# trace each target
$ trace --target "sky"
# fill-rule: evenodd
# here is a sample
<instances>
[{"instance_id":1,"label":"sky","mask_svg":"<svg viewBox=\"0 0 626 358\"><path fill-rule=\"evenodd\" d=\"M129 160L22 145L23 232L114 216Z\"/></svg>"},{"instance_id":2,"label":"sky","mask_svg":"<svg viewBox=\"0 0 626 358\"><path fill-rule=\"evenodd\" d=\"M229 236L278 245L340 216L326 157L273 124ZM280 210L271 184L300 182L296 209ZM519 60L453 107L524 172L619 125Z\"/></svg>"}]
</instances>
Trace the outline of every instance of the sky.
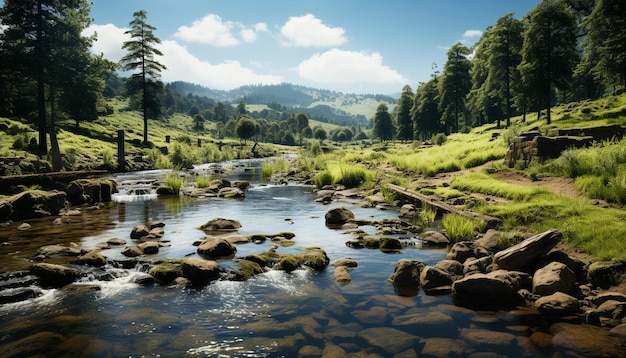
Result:
<instances>
[{"instance_id":1,"label":"sky","mask_svg":"<svg viewBox=\"0 0 626 358\"><path fill-rule=\"evenodd\" d=\"M446 51L458 41L469 47L478 40L485 29L506 14L513 13L515 18L521 18L537 5L541 0L231 0L92 0L92 23L84 34L98 33L92 51L116 62L125 54L121 47L128 38L125 34L136 10L147 10L147 23L157 28L154 33L162 42L158 47L164 55L156 59L168 68L161 73L163 82L186 81L213 89L228 90L251 84L276 84L284 82L347 93L391 94L400 92L406 84L416 89L420 82L428 81L435 68L441 70L447 58Z\"/></svg>"}]
</instances>

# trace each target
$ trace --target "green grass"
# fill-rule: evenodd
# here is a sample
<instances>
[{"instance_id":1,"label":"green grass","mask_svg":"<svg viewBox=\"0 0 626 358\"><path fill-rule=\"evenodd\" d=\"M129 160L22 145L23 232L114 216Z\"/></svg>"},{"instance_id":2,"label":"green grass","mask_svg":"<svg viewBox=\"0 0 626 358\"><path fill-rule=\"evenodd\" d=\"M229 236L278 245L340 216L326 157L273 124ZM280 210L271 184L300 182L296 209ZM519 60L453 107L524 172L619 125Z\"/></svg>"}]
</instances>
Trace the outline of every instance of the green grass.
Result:
<instances>
[{"instance_id":1,"label":"green grass","mask_svg":"<svg viewBox=\"0 0 626 358\"><path fill-rule=\"evenodd\" d=\"M268 160L262 164L262 176L265 181L272 177L273 174L277 172L288 172L290 169L289 165L286 159L283 158Z\"/></svg>"},{"instance_id":2,"label":"green grass","mask_svg":"<svg viewBox=\"0 0 626 358\"><path fill-rule=\"evenodd\" d=\"M459 176L452 179L450 186L455 189L482 193L487 195L491 195L518 201L525 200L539 194L546 193L548 190L544 188L523 186L513 184L500 181L493 176L482 172L469 172L463 175Z\"/></svg>"},{"instance_id":3,"label":"green grass","mask_svg":"<svg viewBox=\"0 0 626 358\"><path fill-rule=\"evenodd\" d=\"M181 189L187 185L187 183L186 179L176 172L172 172L165 177L165 185L170 188L175 195L177 195L180 193Z\"/></svg>"},{"instance_id":4,"label":"green grass","mask_svg":"<svg viewBox=\"0 0 626 358\"><path fill-rule=\"evenodd\" d=\"M448 237L452 243L463 241L473 241L475 236L475 232L479 226L481 226L479 222L460 215L449 213L451 214L445 214L442 219L442 226L445 230Z\"/></svg>"}]
</instances>

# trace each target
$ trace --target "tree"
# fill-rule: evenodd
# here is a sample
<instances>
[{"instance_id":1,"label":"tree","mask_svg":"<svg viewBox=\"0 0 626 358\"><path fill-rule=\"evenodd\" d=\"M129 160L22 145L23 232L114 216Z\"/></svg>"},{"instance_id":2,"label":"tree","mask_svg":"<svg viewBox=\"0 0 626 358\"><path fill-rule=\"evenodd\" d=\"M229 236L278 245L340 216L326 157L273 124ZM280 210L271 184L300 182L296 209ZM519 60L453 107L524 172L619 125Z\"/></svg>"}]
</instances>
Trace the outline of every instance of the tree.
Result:
<instances>
[{"instance_id":1,"label":"tree","mask_svg":"<svg viewBox=\"0 0 626 358\"><path fill-rule=\"evenodd\" d=\"M302 145L303 137L304 133L303 132L306 128L310 129L309 124L309 120L305 113L299 112L296 116L297 133L299 134L299 141L300 145Z\"/></svg>"},{"instance_id":2,"label":"tree","mask_svg":"<svg viewBox=\"0 0 626 358\"><path fill-rule=\"evenodd\" d=\"M378 106L374 116L373 125L373 137L382 139L380 141L390 140L393 138L394 128L391 116L388 111L388 106L384 103L378 104Z\"/></svg>"},{"instance_id":3,"label":"tree","mask_svg":"<svg viewBox=\"0 0 626 358\"><path fill-rule=\"evenodd\" d=\"M225 104L221 102L217 102L214 107L213 111L215 120L222 123L226 123L228 119L228 115Z\"/></svg>"},{"instance_id":4,"label":"tree","mask_svg":"<svg viewBox=\"0 0 626 358\"><path fill-rule=\"evenodd\" d=\"M248 113L247 109L246 108L246 103L243 99L238 103L237 108L237 114L240 116L247 115Z\"/></svg>"},{"instance_id":5,"label":"tree","mask_svg":"<svg viewBox=\"0 0 626 358\"><path fill-rule=\"evenodd\" d=\"M584 19L582 25L588 31L583 41L585 53L579 67L585 68L598 79L610 85L619 85L626 90L626 30L626 3L622 0L598 0L595 7L589 16Z\"/></svg>"},{"instance_id":6,"label":"tree","mask_svg":"<svg viewBox=\"0 0 626 358\"><path fill-rule=\"evenodd\" d=\"M519 67L523 84L528 96L542 104L547 110L547 124L551 124L552 87L565 90L569 87L573 71L579 57L576 47L576 27L575 18L570 12L565 2L561 0L544 0L530 11L526 17L527 27L524 33L522 53L522 61Z\"/></svg>"},{"instance_id":7,"label":"tree","mask_svg":"<svg viewBox=\"0 0 626 358\"><path fill-rule=\"evenodd\" d=\"M58 146L54 122L48 123L46 113L46 88L48 90L49 111L53 122L56 112L57 91L70 88L70 79L76 79L89 65L89 49L92 39L83 37L81 33L92 22L88 16L91 4L85 0L6 0L0 11L0 18L4 29L0 33L1 53L4 59L3 70L14 73L8 77L14 80L19 78L20 87L28 88L30 83L36 83L37 121L39 136L39 150L42 154L47 152L47 135L49 130L53 144L53 168L59 170ZM4 90L7 94L21 95L23 94L7 85ZM6 106L13 106L10 102Z\"/></svg>"},{"instance_id":8,"label":"tree","mask_svg":"<svg viewBox=\"0 0 626 358\"><path fill-rule=\"evenodd\" d=\"M319 127L315 127L313 134L313 136L315 139L319 139L321 143L322 142L327 138L327 132L323 128L318 126Z\"/></svg>"},{"instance_id":9,"label":"tree","mask_svg":"<svg viewBox=\"0 0 626 358\"><path fill-rule=\"evenodd\" d=\"M416 91L414 102L414 105L411 112L411 117L413 122L414 134L414 138L428 139L441 130L440 115L438 108L438 103L437 99L438 95L438 89L437 78L433 76L433 78L427 82L420 85Z\"/></svg>"},{"instance_id":10,"label":"tree","mask_svg":"<svg viewBox=\"0 0 626 358\"><path fill-rule=\"evenodd\" d=\"M193 116L193 130L197 132L201 132L205 130L204 124L205 120L203 116L199 113Z\"/></svg>"},{"instance_id":11,"label":"tree","mask_svg":"<svg viewBox=\"0 0 626 358\"><path fill-rule=\"evenodd\" d=\"M413 127L410 113L413 106L413 99L414 95L410 86L409 85L405 85L402 90L396 109L396 138L403 141L413 139Z\"/></svg>"},{"instance_id":12,"label":"tree","mask_svg":"<svg viewBox=\"0 0 626 358\"><path fill-rule=\"evenodd\" d=\"M122 48L128 52L120 61L124 71L138 71L131 76L128 89L130 94L141 94L140 107L143 113L144 130L143 137L144 144L148 142L148 118L152 115L158 114L160 110L160 103L156 94L163 88L160 78L161 71L167 68L163 65L155 60L155 56L162 56L162 52L154 46L162 42L152 33L157 29L147 23L147 12L143 10L133 13L134 19L129 23L132 28L124 33L131 36L131 40L124 42Z\"/></svg>"},{"instance_id":13,"label":"tree","mask_svg":"<svg viewBox=\"0 0 626 358\"><path fill-rule=\"evenodd\" d=\"M442 118L447 132L458 132L459 128L459 119L462 113L465 109L465 98L471 87L471 81L469 73L471 66L471 62L468 58L470 54L470 49L460 43L455 43L447 53L448 58L445 65L441 78L438 83L439 85L439 109L442 114Z\"/></svg>"},{"instance_id":14,"label":"tree","mask_svg":"<svg viewBox=\"0 0 626 358\"><path fill-rule=\"evenodd\" d=\"M246 140L251 138L255 135L256 129L256 124L254 120L250 117L246 115L239 117L236 126L236 132L238 137L245 142Z\"/></svg>"}]
</instances>

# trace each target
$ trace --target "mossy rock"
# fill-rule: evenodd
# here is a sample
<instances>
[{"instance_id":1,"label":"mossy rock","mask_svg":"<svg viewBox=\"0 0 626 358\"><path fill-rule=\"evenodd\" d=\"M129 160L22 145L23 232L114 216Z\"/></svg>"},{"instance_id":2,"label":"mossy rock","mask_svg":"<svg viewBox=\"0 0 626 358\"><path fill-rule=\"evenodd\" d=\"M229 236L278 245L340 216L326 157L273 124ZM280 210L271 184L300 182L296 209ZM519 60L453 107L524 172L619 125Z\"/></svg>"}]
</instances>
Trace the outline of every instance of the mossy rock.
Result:
<instances>
[{"instance_id":1,"label":"mossy rock","mask_svg":"<svg viewBox=\"0 0 626 358\"><path fill-rule=\"evenodd\" d=\"M611 286L619 284L622 277L626 266L624 262L613 260L609 261L599 261L591 263L587 269L587 279L592 285L603 288L608 288Z\"/></svg>"},{"instance_id":2,"label":"mossy rock","mask_svg":"<svg viewBox=\"0 0 626 358\"><path fill-rule=\"evenodd\" d=\"M244 257L243 256L243 260L250 261L256 263L261 267L266 267L267 265L267 257L261 254L251 254Z\"/></svg>"},{"instance_id":3,"label":"mossy rock","mask_svg":"<svg viewBox=\"0 0 626 358\"><path fill-rule=\"evenodd\" d=\"M167 261L161 263L149 270L148 274L152 275L161 285L166 285L174 281L178 277L183 277L182 262L171 262Z\"/></svg>"},{"instance_id":4,"label":"mossy rock","mask_svg":"<svg viewBox=\"0 0 626 358\"><path fill-rule=\"evenodd\" d=\"M388 237L384 237L379 240L379 248L382 250L398 250L402 248L402 245L400 240L396 238Z\"/></svg>"},{"instance_id":5,"label":"mossy rock","mask_svg":"<svg viewBox=\"0 0 626 358\"><path fill-rule=\"evenodd\" d=\"M262 234L252 234L254 235L250 235L249 238L251 242L259 243L267 241L268 235Z\"/></svg>"},{"instance_id":6,"label":"mossy rock","mask_svg":"<svg viewBox=\"0 0 626 358\"><path fill-rule=\"evenodd\" d=\"M264 272L263 268L256 262L244 259L236 262L239 268L238 270L234 270L235 275L237 280L247 280L253 277L258 274L260 274Z\"/></svg>"},{"instance_id":7,"label":"mossy rock","mask_svg":"<svg viewBox=\"0 0 626 358\"><path fill-rule=\"evenodd\" d=\"M282 270L287 272L291 272L299 268L300 267L302 262L294 255L283 255L279 260L276 266L276 269Z\"/></svg>"}]
</instances>

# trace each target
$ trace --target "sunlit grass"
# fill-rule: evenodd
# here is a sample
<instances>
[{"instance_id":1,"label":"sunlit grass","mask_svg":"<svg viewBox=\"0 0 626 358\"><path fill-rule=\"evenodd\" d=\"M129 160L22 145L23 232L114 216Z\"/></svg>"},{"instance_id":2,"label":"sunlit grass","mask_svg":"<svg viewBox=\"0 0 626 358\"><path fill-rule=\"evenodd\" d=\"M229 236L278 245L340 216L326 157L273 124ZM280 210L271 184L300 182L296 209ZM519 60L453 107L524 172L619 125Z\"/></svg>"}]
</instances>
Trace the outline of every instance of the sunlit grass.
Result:
<instances>
[{"instance_id":1,"label":"sunlit grass","mask_svg":"<svg viewBox=\"0 0 626 358\"><path fill-rule=\"evenodd\" d=\"M444 215L442 219L442 225L445 230L448 237L453 244L460 241L472 241L474 238L475 232L481 225L478 221L456 214L450 213Z\"/></svg>"},{"instance_id":2,"label":"sunlit grass","mask_svg":"<svg viewBox=\"0 0 626 358\"><path fill-rule=\"evenodd\" d=\"M175 195L179 195L182 188L184 188L187 184L187 183L186 179L177 172L173 171L172 173L168 174L165 178L165 184Z\"/></svg>"},{"instance_id":3,"label":"sunlit grass","mask_svg":"<svg viewBox=\"0 0 626 358\"><path fill-rule=\"evenodd\" d=\"M533 187L517 185L500 181L493 176L480 172L470 172L453 178L450 184L452 188L497 196L512 200L523 200L531 197L535 195L547 192L547 189L539 187Z\"/></svg>"},{"instance_id":4,"label":"sunlit grass","mask_svg":"<svg viewBox=\"0 0 626 358\"><path fill-rule=\"evenodd\" d=\"M288 172L290 169L289 165L286 159L282 158L270 160L265 161L262 165L262 176L264 180L271 178L274 173L281 172Z\"/></svg>"}]
</instances>

